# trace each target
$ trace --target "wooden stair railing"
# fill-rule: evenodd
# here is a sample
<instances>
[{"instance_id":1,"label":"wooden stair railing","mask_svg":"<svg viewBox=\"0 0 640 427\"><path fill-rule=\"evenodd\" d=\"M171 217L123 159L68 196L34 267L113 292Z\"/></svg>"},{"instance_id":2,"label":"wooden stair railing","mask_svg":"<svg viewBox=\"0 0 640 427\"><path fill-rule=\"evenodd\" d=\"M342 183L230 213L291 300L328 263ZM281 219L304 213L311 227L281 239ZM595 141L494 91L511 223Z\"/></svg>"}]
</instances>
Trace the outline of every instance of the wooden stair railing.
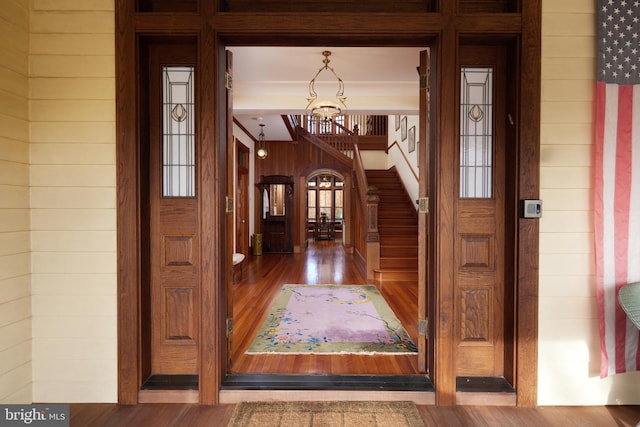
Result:
<instances>
[{"instance_id":1,"label":"wooden stair railing","mask_svg":"<svg viewBox=\"0 0 640 427\"><path fill-rule=\"evenodd\" d=\"M299 140L304 140L310 143L334 157L337 160L352 168L353 164L353 160L337 147L341 147L342 144L349 147L351 152L353 151L353 142L345 143L338 143L337 139L345 137L338 137L330 139L321 138L308 132L308 131L297 125L296 132ZM332 145L331 142L335 143L336 146Z\"/></svg>"},{"instance_id":2,"label":"wooden stair railing","mask_svg":"<svg viewBox=\"0 0 640 427\"><path fill-rule=\"evenodd\" d=\"M355 178L359 204L359 209L357 210L360 214L358 220L360 225L361 237L360 242L356 242L356 249L360 251L365 263L363 275L369 280L373 280L375 271L379 269L380 263L380 237L378 227L378 208L379 200L378 189L374 186L369 185L357 142L354 146L354 158L353 167Z\"/></svg>"}]
</instances>

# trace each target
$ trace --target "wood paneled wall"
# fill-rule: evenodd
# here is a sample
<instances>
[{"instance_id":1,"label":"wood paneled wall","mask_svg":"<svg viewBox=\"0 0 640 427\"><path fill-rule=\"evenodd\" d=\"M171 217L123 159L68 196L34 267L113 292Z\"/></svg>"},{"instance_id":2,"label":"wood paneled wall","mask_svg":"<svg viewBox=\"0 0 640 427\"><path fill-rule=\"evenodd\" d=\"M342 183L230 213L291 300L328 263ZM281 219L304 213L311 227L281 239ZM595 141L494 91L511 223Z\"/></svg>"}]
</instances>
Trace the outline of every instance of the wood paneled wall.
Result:
<instances>
[{"instance_id":1,"label":"wood paneled wall","mask_svg":"<svg viewBox=\"0 0 640 427\"><path fill-rule=\"evenodd\" d=\"M337 160L320 149L305 141L284 142L268 141L266 145L268 152L268 157L263 160L256 159L255 175L257 185L261 176L275 175L294 176L294 183L294 246L299 246L304 239L303 233L305 218L302 214L306 198L305 189L301 187L302 178L306 178L311 172L321 169L331 169L344 176L351 176L351 170ZM260 216L260 206L257 204L255 218L256 232L260 232L261 223ZM256 187L255 201L260 201L259 188Z\"/></svg>"}]
</instances>

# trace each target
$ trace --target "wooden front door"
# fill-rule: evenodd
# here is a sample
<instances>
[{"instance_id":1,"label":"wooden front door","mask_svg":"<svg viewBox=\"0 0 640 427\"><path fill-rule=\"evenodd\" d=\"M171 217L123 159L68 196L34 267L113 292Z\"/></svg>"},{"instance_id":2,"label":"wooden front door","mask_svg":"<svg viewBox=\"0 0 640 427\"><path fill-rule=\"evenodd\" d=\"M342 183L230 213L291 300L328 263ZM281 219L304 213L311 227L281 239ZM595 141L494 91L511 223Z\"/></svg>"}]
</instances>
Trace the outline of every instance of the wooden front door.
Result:
<instances>
[{"instance_id":1,"label":"wooden front door","mask_svg":"<svg viewBox=\"0 0 640 427\"><path fill-rule=\"evenodd\" d=\"M192 45L166 46L152 48L150 52L149 78L149 172L150 252L149 256L150 274L150 319L142 319L150 322L150 375L197 374L200 284L199 276L200 264L200 238L198 213L198 188L195 170L195 124L194 79L195 49Z\"/></svg>"},{"instance_id":2,"label":"wooden front door","mask_svg":"<svg viewBox=\"0 0 640 427\"><path fill-rule=\"evenodd\" d=\"M511 283L506 276L507 267L513 260L513 250L506 251L505 208L506 204L505 145L506 100L505 50L498 47L474 47L461 47L460 58L460 95L458 176L455 243L454 336L455 373L457 377L473 377L483 376L512 378L511 374L506 372L511 363L505 355L511 351L508 346L514 341L507 331L513 330L513 300L509 299Z\"/></svg>"}]
</instances>

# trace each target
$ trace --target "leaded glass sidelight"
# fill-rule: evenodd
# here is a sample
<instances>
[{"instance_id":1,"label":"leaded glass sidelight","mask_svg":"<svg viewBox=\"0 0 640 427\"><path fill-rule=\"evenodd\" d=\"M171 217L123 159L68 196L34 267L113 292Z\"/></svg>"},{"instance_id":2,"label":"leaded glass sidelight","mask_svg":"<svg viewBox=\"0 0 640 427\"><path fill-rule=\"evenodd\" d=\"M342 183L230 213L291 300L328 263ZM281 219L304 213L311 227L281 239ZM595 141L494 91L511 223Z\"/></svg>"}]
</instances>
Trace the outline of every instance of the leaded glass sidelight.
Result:
<instances>
[{"instance_id":1,"label":"leaded glass sidelight","mask_svg":"<svg viewBox=\"0 0 640 427\"><path fill-rule=\"evenodd\" d=\"M465 67L461 69L460 142L460 198L491 198L493 194L493 78L493 68Z\"/></svg>"},{"instance_id":2,"label":"leaded glass sidelight","mask_svg":"<svg viewBox=\"0 0 640 427\"><path fill-rule=\"evenodd\" d=\"M194 67L185 67L173 66L162 68L163 91L163 152L162 156L163 170L162 176L163 182L163 197L195 197L195 170L194 89Z\"/></svg>"}]
</instances>

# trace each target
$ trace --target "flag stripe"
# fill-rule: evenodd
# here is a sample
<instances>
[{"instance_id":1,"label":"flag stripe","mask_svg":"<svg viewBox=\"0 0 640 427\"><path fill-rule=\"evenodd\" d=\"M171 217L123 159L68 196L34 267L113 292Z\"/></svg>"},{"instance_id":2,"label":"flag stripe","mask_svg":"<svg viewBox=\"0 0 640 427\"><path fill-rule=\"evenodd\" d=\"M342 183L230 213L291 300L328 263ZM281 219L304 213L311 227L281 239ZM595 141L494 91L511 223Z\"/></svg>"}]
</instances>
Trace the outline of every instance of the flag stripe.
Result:
<instances>
[{"instance_id":1,"label":"flag stripe","mask_svg":"<svg viewBox=\"0 0 640 427\"><path fill-rule=\"evenodd\" d=\"M620 288L627 284L628 276L629 219L631 180L632 143L631 136L631 119L633 87L626 85L617 86L618 94L618 110L616 124L616 154L614 212L615 260L615 291L614 296L616 341L616 373L626 372L626 331L627 316L617 301L617 296Z\"/></svg>"},{"instance_id":2,"label":"flag stripe","mask_svg":"<svg viewBox=\"0 0 640 427\"><path fill-rule=\"evenodd\" d=\"M608 352L606 346L606 323L604 285L604 243L604 216L606 211L604 208L604 171L605 110L603 103L606 98L606 83L598 81L596 84L595 141L594 158L595 156L594 169L594 233L596 268L596 291L598 318L600 319L599 326L599 331L601 339L601 376L605 376L609 372L608 365Z\"/></svg>"},{"instance_id":3,"label":"flag stripe","mask_svg":"<svg viewBox=\"0 0 640 427\"><path fill-rule=\"evenodd\" d=\"M632 145L633 149L632 158L632 173L630 197L630 209L629 236L631 236L631 241L629 245L628 274L627 282L631 282L640 280L640 244L633 244L633 239L640 240L640 131L637 127L640 122L640 84L633 86L633 98L631 123L635 124L636 128L632 130ZM640 370L640 347L638 347L640 339L640 332L631 321L627 321L627 343L628 345L626 358L627 360L627 371Z\"/></svg>"}]
</instances>

